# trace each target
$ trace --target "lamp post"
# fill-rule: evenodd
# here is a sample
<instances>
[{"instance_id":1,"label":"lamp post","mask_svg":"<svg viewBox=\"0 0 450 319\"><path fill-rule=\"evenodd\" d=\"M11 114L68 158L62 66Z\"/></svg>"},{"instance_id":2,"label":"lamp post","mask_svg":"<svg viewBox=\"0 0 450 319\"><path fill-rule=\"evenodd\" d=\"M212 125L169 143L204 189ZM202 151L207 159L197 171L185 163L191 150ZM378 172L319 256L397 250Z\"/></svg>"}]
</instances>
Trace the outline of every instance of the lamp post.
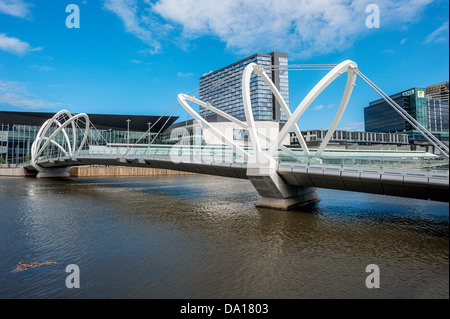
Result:
<instances>
[{"instance_id":1,"label":"lamp post","mask_svg":"<svg viewBox=\"0 0 450 319\"><path fill-rule=\"evenodd\" d=\"M148 142L150 148L151 140L151 122L146 123L148 124L149 135Z\"/></svg>"},{"instance_id":2,"label":"lamp post","mask_svg":"<svg viewBox=\"0 0 450 319\"><path fill-rule=\"evenodd\" d=\"M109 128L109 142L111 148L111 134L112 130L113 129Z\"/></svg>"},{"instance_id":3,"label":"lamp post","mask_svg":"<svg viewBox=\"0 0 450 319\"><path fill-rule=\"evenodd\" d=\"M12 152L11 157L11 163L14 163L14 155L15 149L14 151L15 135L15 125L12 125L12 141L11 148Z\"/></svg>"},{"instance_id":4,"label":"lamp post","mask_svg":"<svg viewBox=\"0 0 450 319\"><path fill-rule=\"evenodd\" d=\"M129 124L131 120L129 119L125 120L127 121L127 149L129 146Z\"/></svg>"}]
</instances>

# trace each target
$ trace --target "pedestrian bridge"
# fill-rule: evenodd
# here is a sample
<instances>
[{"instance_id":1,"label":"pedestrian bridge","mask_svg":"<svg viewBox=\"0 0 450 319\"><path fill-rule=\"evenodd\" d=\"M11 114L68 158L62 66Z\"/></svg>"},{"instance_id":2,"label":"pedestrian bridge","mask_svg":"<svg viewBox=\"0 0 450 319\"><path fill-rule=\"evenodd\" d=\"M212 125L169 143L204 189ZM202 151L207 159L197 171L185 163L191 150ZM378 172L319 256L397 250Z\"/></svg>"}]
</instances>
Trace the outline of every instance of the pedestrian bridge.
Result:
<instances>
[{"instance_id":1,"label":"pedestrian bridge","mask_svg":"<svg viewBox=\"0 0 450 319\"><path fill-rule=\"evenodd\" d=\"M328 74L313 88L292 113L263 67L251 63L246 66L242 75L242 93L246 122L239 120L197 98L184 94L178 94L178 102L200 126L222 141L221 145L155 145L151 143L139 143L116 146L98 137L86 114L82 113L74 115L64 110L57 113L42 126L31 149L31 161L27 168L39 171L36 177L54 177L68 176L68 171L72 166L93 165L107 165L160 168L243 179L249 179L261 197L257 205L277 209L288 209L293 206L319 200L315 188L325 188L440 201L448 202L449 178L448 146L442 143L383 93L360 72L353 61L345 61L340 64L334 65ZM347 106L358 74L365 81L434 145L441 155L417 152L335 151L327 150L327 145ZM343 96L333 121L322 143L317 150L309 150L296 123L304 112L324 89L342 74L347 74L347 81ZM257 130L253 116L250 95L250 80L253 73L261 77L270 89L288 119L283 127L273 135ZM192 108L193 103L216 113L239 128L249 131L249 147L244 147L226 136L203 118ZM301 145L301 149L293 149L282 144L289 131L295 131Z\"/></svg>"},{"instance_id":2,"label":"pedestrian bridge","mask_svg":"<svg viewBox=\"0 0 450 319\"><path fill-rule=\"evenodd\" d=\"M313 154L306 156L300 151L286 152L281 150L276 154L277 166L276 172L287 189L295 189L296 196L283 197L285 190L273 186L259 169L254 169L231 149L223 146L174 146L153 145L142 148L128 148L100 147L76 151L71 155L43 156L35 163L42 168L39 177L69 176L67 172L72 166L95 165L105 165L160 168L242 179L250 179L262 197L258 205L275 208L286 209L299 203L319 200L314 188L324 188L441 201L448 202L449 180L448 160L442 157L426 156L418 152L401 153L397 152L365 152L361 151L345 152L326 152L318 157ZM35 169L31 164L27 169Z\"/></svg>"}]
</instances>

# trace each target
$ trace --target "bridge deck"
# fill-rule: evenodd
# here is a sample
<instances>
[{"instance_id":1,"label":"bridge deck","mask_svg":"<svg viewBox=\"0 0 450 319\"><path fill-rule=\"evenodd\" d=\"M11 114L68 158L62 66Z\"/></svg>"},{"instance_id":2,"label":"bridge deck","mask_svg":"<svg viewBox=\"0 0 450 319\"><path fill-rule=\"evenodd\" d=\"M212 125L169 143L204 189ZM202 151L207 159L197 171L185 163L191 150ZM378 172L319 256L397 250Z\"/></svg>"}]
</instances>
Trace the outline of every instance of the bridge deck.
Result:
<instances>
[{"instance_id":1,"label":"bridge deck","mask_svg":"<svg viewBox=\"0 0 450 319\"><path fill-rule=\"evenodd\" d=\"M304 186L362 192L395 196L443 201L448 202L449 178L448 168L436 169L443 165L439 161L433 162L425 161L415 158L408 159L404 157L389 161L385 159L378 163L375 159L356 157L350 158L328 157L305 161L302 157L296 158L294 162L290 156L280 157L278 173L287 184L292 185ZM167 153L142 156L142 154L126 154L98 153L86 151L73 156L63 156L56 158L39 160L38 165L44 168L55 168L72 166L95 165L126 166L160 168L227 177L247 179L247 165L244 161L236 162L236 158L231 157L227 163L222 156L196 157L192 153L175 159ZM384 163L386 167L380 167ZM397 167L400 163L402 168Z\"/></svg>"}]
</instances>

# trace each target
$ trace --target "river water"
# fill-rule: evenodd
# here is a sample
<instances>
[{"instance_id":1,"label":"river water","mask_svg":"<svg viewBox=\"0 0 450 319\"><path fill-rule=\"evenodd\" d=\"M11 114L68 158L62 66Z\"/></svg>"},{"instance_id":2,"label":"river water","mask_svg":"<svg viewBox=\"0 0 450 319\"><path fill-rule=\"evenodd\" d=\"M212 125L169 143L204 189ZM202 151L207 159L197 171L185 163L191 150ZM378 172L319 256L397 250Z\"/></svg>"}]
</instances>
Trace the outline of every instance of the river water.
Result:
<instances>
[{"instance_id":1,"label":"river water","mask_svg":"<svg viewBox=\"0 0 450 319\"><path fill-rule=\"evenodd\" d=\"M0 177L0 298L324 298L449 298L449 205L444 203L330 190L317 189L322 201L285 212L254 207L259 197L248 180L201 176L188 176L135 178L75 178L67 180ZM66 266L76 264L79 270L80 288L66 288L66 279L71 273L66 271ZM380 288L366 288L366 277L374 275L365 269L370 263L378 266ZM20 261L24 264L47 261L55 263L13 272Z\"/></svg>"}]
</instances>

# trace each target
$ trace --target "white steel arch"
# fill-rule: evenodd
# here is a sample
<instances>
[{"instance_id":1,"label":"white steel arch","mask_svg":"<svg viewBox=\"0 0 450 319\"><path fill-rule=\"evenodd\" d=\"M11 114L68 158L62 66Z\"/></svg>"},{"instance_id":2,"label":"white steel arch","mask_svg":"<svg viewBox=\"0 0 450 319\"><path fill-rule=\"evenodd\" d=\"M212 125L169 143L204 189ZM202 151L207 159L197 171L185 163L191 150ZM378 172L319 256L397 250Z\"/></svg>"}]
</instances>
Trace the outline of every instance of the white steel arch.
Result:
<instances>
[{"instance_id":1,"label":"white steel arch","mask_svg":"<svg viewBox=\"0 0 450 319\"><path fill-rule=\"evenodd\" d=\"M243 96L244 110L250 115L252 111L250 96L250 81L252 73L254 72L260 76L271 91L277 101L281 106L283 110L287 117L291 117L291 113L283 98L281 94L275 85L272 81L267 75L262 67L254 63L250 63L244 70L243 76L242 87ZM309 156L309 150L296 122L293 127L296 134L304 152ZM277 147L281 147L280 143ZM254 120L252 123L254 126Z\"/></svg>"},{"instance_id":2,"label":"white steel arch","mask_svg":"<svg viewBox=\"0 0 450 319\"><path fill-rule=\"evenodd\" d=\"M278 146L284 138L295 125L306 110L325 88L329 86L334 80L344 73L348 72L347 84L339 107L334 119L326 136L319 147L319 148L315 155L320 155L325 148L333 134L346 108L354 87L355 86L357 65L356 63L350 60L346 60L336 66L323 77L306 96L297 107L293 113L289 116L288 120L278 136ZM273 155L276 150L272 149L269 155Z\"/></svg>"},{"instance_id":3,"label":"white steel arch","mask_svg":"<svg viewBox=\"0 0 450 319\"><path fill-rule=\"evenodd\" d=\"M66 155L72 156L77 147L77 128L76 121L80 119L85 119L85 129L83 138L79 144L78 150L81 150L86 142L88 136L90 123L89 118L86 113L80 113L76 115L73 115L66 110L61 110L43 124L39 130L35 140L31 147L31 164L40 172L40 168L36 161L50 143L57 147ZM55 136L60 132L62 133L68 149L66 149L60 144L54 140ZM68 125L72 125L72 140L71 142L65 129ZM56 129L47 137L47 133L52 127Z\"/></svg>"},{"instance_id":4,"label":"white steel arch","mask_svg":"<svg viewBox=\"0 0 450 319\"><path fill-rule=\"evenodd\" d=\"M193 109L187 104L186 100L188 100L206 108L222 116L241 126L246 127L244 123L220 110L216 109L210 104L185 94L179 94L177 98L180 104L194 119L198 121L201 126L210 129L212 134L218 138L223 139L226 144L247 160L250 156L248 152L228 138L215 128L212 126Z\"/></svg>"},{"instance_id":5,"label":"white steel arch","mask_svg":"<svg viewBox=\"0 0 450 319\"><path fill-rule=\"evenodd\" d=\"M337 78L344 73L348 73L346 86L338 109L330 128L315 155L320 155L324 150L332 136L347 106L354 87L357 75L357 64L349 59L337 65L322 78L301 102L292 114L281 94L272 81L267 75L262 67L254 63L248 64L243 71L242 80L242 91L244 110L247 124L205 102L185 94L178 94L178 100L181 105L193 118L199 122L201 126L209 128L214 135L219 138L224 140L226 144L234 149L246 159L249 159L250 154L213 127L203 118L188 105L187 100L214 112L219 115L248 130L256 156L262 152L260 137L270 142L269 158L273 158L274 153L280 148L284 150L291 151L282 145L282 141L292 128L297 136L305 154L309 155L310 153L299 128L297 122L304 112L326 87L327 87ZM286 115L288 120L275 139L265 136L257 131L252 109L250 95L250 80L253 72L259 75L270 89L279 104Z\"/></svg>"},{"instance_id":6,"label":"white steel arch","mask_svg":"<svg viewBox=\"0 0 450 319\"><path fill-rule=\"evenodd\" d=\"M224 135L219 131L213 127L203 118L188 105L186 101L191 101L189 102L195 103L225 118L239 126L244 129L249 129L249 124L241 121L233 116L230 115L214 107L209 103L204 102L194 97L184 94L178 94L178 100L183 108L195 119L199 122L202 127L207 127L219 139L223 139L228 146L234 149L247 160L250 154ZM256 131L257 136L264 139L271 144L277 141L273 139L265 135L260 132ZM282 145L279 146L285 151L293 153L290 149Z\"/></svg>"}]
</instances>

